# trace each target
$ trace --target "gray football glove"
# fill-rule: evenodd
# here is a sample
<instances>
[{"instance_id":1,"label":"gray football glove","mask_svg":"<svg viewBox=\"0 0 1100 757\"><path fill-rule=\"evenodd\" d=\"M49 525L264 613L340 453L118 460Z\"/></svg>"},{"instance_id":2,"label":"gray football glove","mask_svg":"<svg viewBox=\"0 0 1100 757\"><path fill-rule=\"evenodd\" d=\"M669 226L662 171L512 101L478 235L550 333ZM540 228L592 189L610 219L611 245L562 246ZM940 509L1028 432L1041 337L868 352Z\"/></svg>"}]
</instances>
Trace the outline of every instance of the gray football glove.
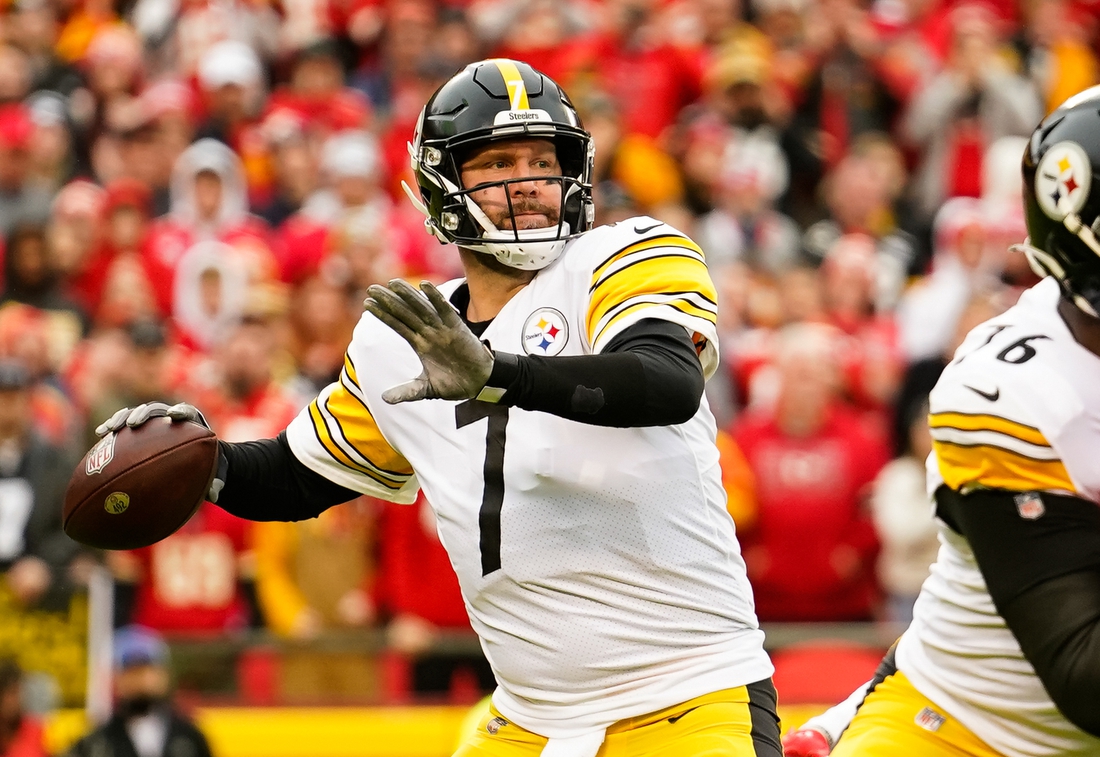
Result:
<instances>
[{"instance_id":1,"label":"gray football glove","mask_svg":"<svg viewBox=\"0 0 1100 757\"><path fill-rule=\"evenodd\" d=\"M180 403L170 406L162 402L142 403L134 408L122 408L95 429L96 436L101 437L117 432L125 427L136 428L153 418L168 417L174 422L191 421L210 429L210 425L198 409L187 403ZM207 500L216 503L219 493L224 487L228 464L226 458L219 450L219 460L218 469L207 493Z\"/></svg>"},{"instance_id":2,"label":"gray football glove","mask_svg":"<svg viewBox=\"0 0 1100 757\"><path fill-rule=\"evenodd\" d=\"M376 285L370 287L363 307L396 332L410 344L422 362L423 371L416 379L386 390L381 396L389 404L425 399L463 400L477 397L490 377L494 361L493 354L468 328L445 297L430 283L422 282L420 286L423 295L405 281L392 279L387 287Z\"/></svg>"}]
</instances>

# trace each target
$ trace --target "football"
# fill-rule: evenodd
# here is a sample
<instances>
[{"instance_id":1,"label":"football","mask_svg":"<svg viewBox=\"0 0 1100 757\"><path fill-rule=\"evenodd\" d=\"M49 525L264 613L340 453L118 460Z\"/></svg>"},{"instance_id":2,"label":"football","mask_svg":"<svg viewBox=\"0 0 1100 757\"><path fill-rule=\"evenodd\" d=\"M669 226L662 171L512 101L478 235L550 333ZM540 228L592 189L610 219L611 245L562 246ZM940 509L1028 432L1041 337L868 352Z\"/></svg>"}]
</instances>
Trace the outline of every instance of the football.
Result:
<instances>
[{"instance_id":1,"label":"football","mask_svg":"<svg viewBox=\"0 0 1100 757\"><path fill-rule=\"evenodd\" d=\"M126 428L106 436L90 449L73 473L66 491L63 514L63 530L74 540L96 548L118 550L144 547L163 539L183 526L204 500L217 468L218 456L216 435L198 423L173 421L166 417L157 417L136 428Z\"/></svg>"}]
</instances>

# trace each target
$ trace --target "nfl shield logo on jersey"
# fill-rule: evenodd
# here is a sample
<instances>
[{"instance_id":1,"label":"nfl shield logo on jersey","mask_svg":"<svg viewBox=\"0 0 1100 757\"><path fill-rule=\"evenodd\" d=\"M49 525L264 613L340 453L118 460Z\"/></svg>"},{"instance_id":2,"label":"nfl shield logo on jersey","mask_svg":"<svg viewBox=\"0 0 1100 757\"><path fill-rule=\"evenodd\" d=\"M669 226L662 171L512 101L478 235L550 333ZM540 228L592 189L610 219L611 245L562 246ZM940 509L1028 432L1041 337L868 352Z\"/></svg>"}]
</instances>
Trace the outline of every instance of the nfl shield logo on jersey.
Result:
<instances>
[{"instance_id":1,"label":"nfl shield logo on jersey","mask_svg":"<svg viewBox=\"0 0 1100 757\"><path fill-rule=\"evenodd\" d=\"M1043 516L1045 512L1045 506L1037 492L1026 492L1015 495L1014 501L1021 517L1028 520L1035 520Z\"/></svg>"},{"instance_id":2,"label":"nfl shield logo on jersey","mask_svg":"<svg viewBox=\"0 0 1100 757\"><path fill-rule=\"evenodd\" d=\"M924 707L916 716L914 722L922 728L931 732L937 732L944 724L947 718L928 707Z\"/></svg>"},{"instance_id":3,"label":"nfl shield logo on jersey","mask_svg":"<svg viewBox=\"0 0 1100 757\"><path fill-rule=\"evenodd\" d=\"M86 461L86 475L92 475L101 472L113 458L113 452L115 437L115 433L110 433L101 440L89 451Z\"/></svg>"},{"instance_id":4,"label":"nfl shield logo on jersey","mask_svg":"<svg viewBox=\"0 0 1100 757\"><path fill-rule=\"evenodd\" d=\"M499 731L501 727L508 725L508 722L502 718L498 717L493 717L486 725L486 731L491 735L496 735Z\"/></svg>"},{"instance_id":5,"label":"nfl shield logo on jersey","mask_svg":"<svg viewBox=\"0 0 1100 757\"><path fill-rule=\"evenodd\" d=\"M555 356L562 352L568 340L568 325L564 315L554 308L545 307L537 310L526 319L523 329L522 342L524 350L528 355Z\"/></svg>"}]
</instances>

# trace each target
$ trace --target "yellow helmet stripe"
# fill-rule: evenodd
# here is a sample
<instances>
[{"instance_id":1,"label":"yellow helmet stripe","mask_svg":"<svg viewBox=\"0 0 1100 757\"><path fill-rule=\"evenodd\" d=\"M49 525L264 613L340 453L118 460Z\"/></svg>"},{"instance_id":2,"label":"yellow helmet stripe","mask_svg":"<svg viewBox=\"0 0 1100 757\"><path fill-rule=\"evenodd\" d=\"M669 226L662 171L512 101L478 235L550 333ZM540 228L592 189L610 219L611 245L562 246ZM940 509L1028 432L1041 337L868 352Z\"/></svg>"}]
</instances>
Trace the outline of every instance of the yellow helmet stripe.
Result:
<instances>
[{"instance_id":1,"label":"yellow helmet stripe","mask_svg":"<svg viewBox=\"0 0 1100 757\"><path fill-rule=\"evenodd\" d=\"M512 110L526 110L530 109L526 88L521 75L515 61L508 59L494 59L493 61L499 69L508 91L510 106Z\"/></svg>"}]
</instances>

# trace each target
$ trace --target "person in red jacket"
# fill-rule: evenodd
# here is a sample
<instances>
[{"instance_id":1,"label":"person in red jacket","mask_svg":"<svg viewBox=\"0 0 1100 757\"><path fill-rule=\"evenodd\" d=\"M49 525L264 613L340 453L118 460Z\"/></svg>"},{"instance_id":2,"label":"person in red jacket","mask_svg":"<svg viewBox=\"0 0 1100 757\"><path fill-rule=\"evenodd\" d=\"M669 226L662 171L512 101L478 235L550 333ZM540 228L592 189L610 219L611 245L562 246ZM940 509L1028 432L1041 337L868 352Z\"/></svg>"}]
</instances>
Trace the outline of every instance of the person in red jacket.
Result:
<instances>
[{"instance_id":1,"label":"person in red jacket","mask_svg":"<svg viewBox=\"0 0 1100 757\"><path fill-rule=\"evenodd\" d=\"M774 410L749 412L734 426L733 433L754 474L758 507L757 525L742 537L749 575L753 583L758 615L764 621L850 621L871 619L879 594L873 565L879 545L870 516L862 504L866 490L889 457L885 441L871 431L861 417L838 400L834 331L823 325L801 324L789 327L779 337L777 364L780 375L779 395Z\"/></svg>"},{"instance_id":2,"label":"person in red jacket","mask_svg":"<svg viewBox=\"0 0 1100 757\"><path fill-rule=\"evenodd\" d=\"M243 584L251 563L250 524L205 501L191 519L179 531L152 546L129 552L111 552L108 558L118 581L116 608L117 619L138 624L166 634L195 634L212 636L248 627L251 612Z\"/></svg>"},{"instance_id":3,"label":"person in red jacket","mask_svg":"<svg viewBox=\"0 0 1100 757\"><path fill-rule=\"evenodd\" d=\"M455 670L464 668L473 672L480 689L487 693L496 686L491 670L483 656L442 656L425 653L437 638L440 631L463 631L472 632L456 575L437 533L433 512L421 492L416 504L409 506L385 502L379 524L379 571L377 583L378 605L392 617L386 631L392 649L412 657L411 686L416 693L444 692L450 689Z\"/></svg>"},{"instance_id":4,"label":"person in red jacket","mask_svg":"<svg viewBox=\"0 0 1100 757\"><path fill-rule=\"evenodd\" d=\"M41 722L25 713L21 705L22 672L13 659L0 659L0 757L48 757L44 742L44 731Z\"/></svg>"}]
</instances>

